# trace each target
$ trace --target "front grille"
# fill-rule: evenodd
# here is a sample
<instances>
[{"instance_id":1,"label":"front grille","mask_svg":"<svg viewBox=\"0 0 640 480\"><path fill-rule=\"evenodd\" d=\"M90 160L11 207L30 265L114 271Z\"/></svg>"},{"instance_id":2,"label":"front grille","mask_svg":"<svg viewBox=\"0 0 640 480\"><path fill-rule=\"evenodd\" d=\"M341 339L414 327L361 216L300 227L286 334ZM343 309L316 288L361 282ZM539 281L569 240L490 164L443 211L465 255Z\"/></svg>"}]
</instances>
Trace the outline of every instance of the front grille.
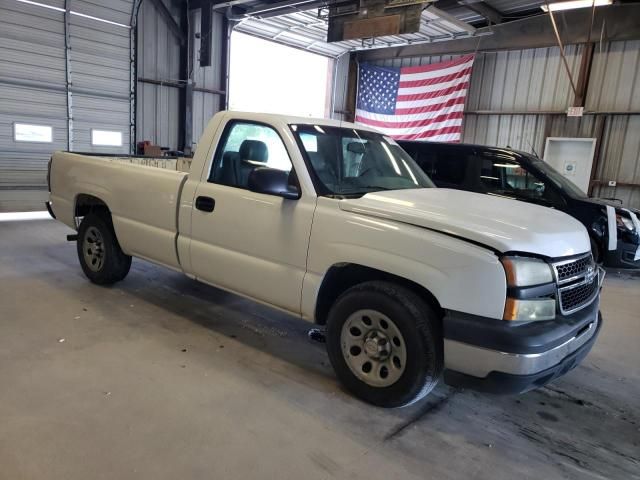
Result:
<instances>
[{"instance_id":1,"label":"front grille","mask_svg":"<svg viewBox=\"0 0 640 480\"><path fill-rule=\"evenodd\" d=\"M590 254L578 259L554 264L557 274L557 279L559 283L563 283L579 276L583 276L586 272L589 266L593 266L593 261Z\"/></svg>"},{"instance_id":2,"label":"front grille","mask_svg":"<svg viewBox=\"0 0 640 480\"><path fill-rule=\"evenodd\" d=\"M553 264L553 268L556 276L556 280L558 287L558 301L560 309L563 314L567 314L572 313L585 307L591 303L598 293L599 287L598 271L591 254L586 254L576 259L561 261Z\"/></svg>"},{"instance_id":3,"label":"front grille","mask_svg":"<svg viewBox=\"0 0 640 480\"><path fill-rule=\"evenodd\" d=\"M566 312L574 311L583 306L586 306L593 298L598 289L598 279L597 277L590 283L583 283L577 286L572 286L560 291L560 301L561 311Z\"/></svg>"}]
</instances>

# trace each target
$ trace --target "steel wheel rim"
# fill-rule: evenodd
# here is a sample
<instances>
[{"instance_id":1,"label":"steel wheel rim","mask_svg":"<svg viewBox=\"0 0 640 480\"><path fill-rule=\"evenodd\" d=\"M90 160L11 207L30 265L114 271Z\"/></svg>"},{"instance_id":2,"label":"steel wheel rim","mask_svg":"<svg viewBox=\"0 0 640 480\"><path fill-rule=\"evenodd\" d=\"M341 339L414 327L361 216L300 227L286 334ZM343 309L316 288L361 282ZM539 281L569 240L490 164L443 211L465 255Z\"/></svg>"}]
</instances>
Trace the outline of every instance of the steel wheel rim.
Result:
<instances>
[{"instance_id":1,"label":"steel wheel rim","mask_svg":"<svg viewBox=\"0 0 640 480\"><path fill-rule=\"evenodd\" d=\"M99 230L95 227L91 226L86 230L83 241L82 249L85 262L88 268L93 271L96 272L100 271L104 263L105 252L103 236Z\"/></svg>"},{"instance_id":2,"label":"steel wheel rim","mask_svg":"<svg viewBox=\"0 0 640 480\"><path fill-rule=\"evenodd\" d=\"M380 312L369 309L363 309L355 312L348 317L341 330L341 345L343 357L347 365L354 375L369 386L381 388L390 386L399 380L406 368L406 343L397 325L388 317Z\"/></svg>"}]
</instances>

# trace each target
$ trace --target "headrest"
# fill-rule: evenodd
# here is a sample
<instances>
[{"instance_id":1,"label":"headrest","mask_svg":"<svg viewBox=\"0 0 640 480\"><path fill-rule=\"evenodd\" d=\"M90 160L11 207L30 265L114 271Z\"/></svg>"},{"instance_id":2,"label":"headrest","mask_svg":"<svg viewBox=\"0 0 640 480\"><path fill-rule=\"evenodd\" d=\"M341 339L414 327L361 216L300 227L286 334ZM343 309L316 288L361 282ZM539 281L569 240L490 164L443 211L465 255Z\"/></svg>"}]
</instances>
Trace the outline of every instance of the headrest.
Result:
<instances>
[{"instance_id":1,"label":"headrest","mask_svg":"<svg viewBox=\"0 0 640 480\"><path fill-rule=\"evenodd\" d=\"M268 150L266 145L264 142L256 140L244 140L241 145L239 151L240 156L241 160L250 160L263 163L266 163L268 159Z\"/></svg>"},{"instance_id":2,"label":"headrest","mask_svg":"<svg viewBox=\"0 0 640 480\"><path fill-rule=\"evenodd\" d=\"M364 154L366 150L364 144L361 142L350 142L347 146L347 150L354 153L359 154Z\"/></svg>"}]
</instances>

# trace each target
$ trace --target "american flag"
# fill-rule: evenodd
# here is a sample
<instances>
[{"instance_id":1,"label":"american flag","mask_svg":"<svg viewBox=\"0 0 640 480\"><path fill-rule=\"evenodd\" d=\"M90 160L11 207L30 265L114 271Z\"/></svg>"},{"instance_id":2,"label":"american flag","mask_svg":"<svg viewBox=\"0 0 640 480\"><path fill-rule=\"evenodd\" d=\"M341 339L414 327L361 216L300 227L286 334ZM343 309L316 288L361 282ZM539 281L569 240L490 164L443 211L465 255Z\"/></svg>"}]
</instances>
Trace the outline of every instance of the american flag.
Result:
<instances>
[{"instance_id":1,"label":"american flag","mask_svg":"<svg viewBox=\"0 0 640 480\"><path fill-rule=\"evenodd\" d=\"M423 66L397 68L360 65L355 122L373 127L395 139L457 142L461 140L463 110L473 63L474 55L466 55L451 61Z\"/></svg>"}]
</instances>

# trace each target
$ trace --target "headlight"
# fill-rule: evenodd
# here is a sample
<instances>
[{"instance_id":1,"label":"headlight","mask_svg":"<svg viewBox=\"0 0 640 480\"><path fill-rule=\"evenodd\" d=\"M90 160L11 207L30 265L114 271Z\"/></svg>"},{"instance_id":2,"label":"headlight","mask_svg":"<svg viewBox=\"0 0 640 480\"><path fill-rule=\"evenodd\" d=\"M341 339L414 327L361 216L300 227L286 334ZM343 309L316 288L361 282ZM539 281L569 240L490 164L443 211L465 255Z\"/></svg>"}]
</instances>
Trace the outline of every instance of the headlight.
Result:
<instances>
[{"instance_id":1,"label":"headlight","mask_svg":"<svg viewBox=\"0 0 640 480\"><path fill-rule=\"evenodd\" d=\"M550 320L555 318L555 311L556 303L554 299L541 299L523 300L507 298L503 320L514 321L533 321Z\"/></svg>"},{"instance_id":2,"label":"headlight","mask_svg":"<svg viewBox=\"0 0 640 480\"><path fill-rule=\"evenodd\" d=\"M633 222L631 218L625 216L620 213L616 213L616 222L618 227L626 229L630 231L634 231L635 227Z\"/></svg>"},{"instance_id":3,"label":"headlight","mask_svg":"<svg viewBox=\"0 0 640 480\"><path fill-rule=\"evenodd\" d=\"M520 257L505 257L501 260L505 270L507 278L507 283L509 287L523 287L544 284L553 282L553 277L550 265L541 260L532 258Z\"/></svg>"}]
</instances>

